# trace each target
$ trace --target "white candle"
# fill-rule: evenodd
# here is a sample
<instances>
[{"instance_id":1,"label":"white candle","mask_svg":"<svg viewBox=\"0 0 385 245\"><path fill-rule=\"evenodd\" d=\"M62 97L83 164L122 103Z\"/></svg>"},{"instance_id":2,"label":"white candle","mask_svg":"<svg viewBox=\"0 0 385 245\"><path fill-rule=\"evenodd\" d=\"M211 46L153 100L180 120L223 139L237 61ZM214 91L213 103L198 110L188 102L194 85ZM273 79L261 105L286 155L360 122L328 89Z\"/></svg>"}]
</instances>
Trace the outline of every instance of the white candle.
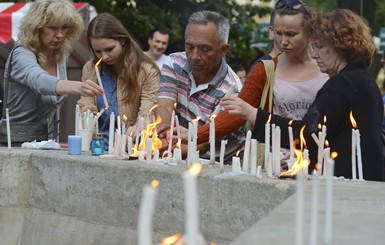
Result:
<instances>
[{"instance_id":1,"label":"white candle","mask_svg":"<svg viewBox=\"0 0 385 245\"><path fill-rule=\"evenodd\" d=\"M181 162L182 158L181 153L181 149L179 148L174 148L174 152L173 157L174 155L174 160L177 162Z\"/></svg>"},{"instance_id":2,"label":"white candle","mask_svg":"<svg viewBox=\"0 0 385 245\"><path fill-rule=\"evenodd\" d=\"M305 200L304 195L304 174L300 171L299 171L296 176L296 245L303 245L304 243L304 231L303 233L304 227L304 209L305 203L304 205Z\"/></svg>"},{"instance_id":3,"label":"white candle","mask_svg":"<svg viewBox=\"0 0 385 245\"><path fill-rule=\"evenodd\" d=\"M275 124L271 124L271 144L272 160L272 165L273 175L275 175L275 165L276 159L275 161L276 153L276 147L275 140L276 142L275 133L276 133L275 129L275 127L276 129Z\"/></svg>"},{"instance_id":4,"label":"white candle","mask_svg":"<svg viewBox=\"0 0 385 245\"><path fill-rule=\"evenodd\" d=\"M210 164L214 165L215 163L215 129L215 116L217 115L212 115L210 119L211 120L210 125L209 135L210 149Z\"/></svg>"},{"instance_id":5,"label":"white candle","mask_svg":"<svg viewBox=\"0 0 385 245\"><path fill-rule=\"evenodd\" d=\"M294 143L293 134L293 130L291 126L288 126L289 139L289 143L290 147L289 146L290 152L290 162L291 166L293 165L294 161L294 154L293 141Z\"/></svg>"},{"instance_id":6,"label":"white candle","mask_svg":"<svg viewBox=\"0 0 385 245\"><path fill-rule=\"evenodd\" d=\"M141 126L143 119L144 121L143 117L140 116L138 119L137 123L136 132L135 146L138 151L140 150L139 147L139 139L141 132Z\"/></svg>"},{"instance_id":7,"label":"white candle","mask_svg":"<svg viewBox=\"0 0 385 245\"><path fill-rule=\"evenodd\" d=\"M312 192L311 213L311 217L310 236L310 245L317 245L318 241L318 230L319 210L319 171L315 171L313 174L312 187Z\"/></svg>"},{"instance_id":8,"label":"white candle","mask_svg":"<svg viewBox=\"0 0 385 245\"><path fill-rule=\"evenodd\" d=\"M232 172L235 174L239 174L241 172L240 159L238 156L233 156L232 159Z\"/></svg>"},{"instance_id":9,"label":"white candle","mask_svg":"<svg viewBox=\"0 0 385 245\"><path fill-rule=\"evenodd\" d=\"M104 90L103 84L100 77L100 73L98 67L99 63L103 60L102 59L101 57L98 62L95 65L95 70L98 82L101 88ZM106 109L107 108L109 107L107 99L105 93L103 93L103 101Z\"/></svg>"},{"instance_id":10,"label":"white candle","mask_svg":"<svg viewBox=\"0 0 385 245\"><path fill-rule=\"evenodd\" d=\"M224 162L225 148L228 141L226 140L221 140L220 156L220 173L224 172L223 171Z\"/></svg>"},{"instance_id":11,"label":"white candle","mask_svg":"<svg viewBox=\"0 0 385 245\"><path fill-rule=\"evenodd\" d=\"M251 136L252 134L250 130L249 129L246 135L246 140L244 150L243 162L243 166L242 169L244 173L248 172L249 164L250 152Z\"/></svg>"},{"instance_id":12,"label":"white candle","mask_svg":"<svg viewBox=\"0 0 385 245\"><path fill-rule=\"evenodd\" d=\"M82 128L81 117L80 107L77 103L75 110L75 135L79 135L79 130L80 130L84 129Z\"/></svg>"},{"instance_id":13,"label":"white candle","mask_svg":"<svg viewBox=\"0 0 385 245\"><path fill-rule=\"evenodd\" d=\"M187 156L186 163L188 167L191 163L191 159L193 158L192 155L194 154L194 150L192 150L192 123L189 123L188 126L188 141Z\"/></svg>"},{"instance_id":14,"label":"white candle","mask_svg":"<svg viewBox=\"0 0 385 245\"><path fill-rule=\"evenodd\" d=\"M170 155L171 153L171 151L173 139L174 123L175 114L175 110L173 110L172 113L171 119L170 130L170 135L169 140L168 151Z\"/></svg>"},{"instance_id":15,"label":"white candle","mask_svg":"<svg viewBox=\"0 0 385 245\"><path fill-rule=\"evenodd\" d=\"M330 159L330 149L329 147L325 147L323 153L324 151L324 162L323 175L321 176L326 176L328 172L328 167L329 167L327 162L328 160L329 157Z\"/></svg>"},{"instance_id":16,"label":"white candle","mask_svg":"<svg viewBox=\"0 0 385 245\"><path fill-rule=\"evenodd\" d=\"M257 140L255 139L251 139L251 173L254 177L257 173Z\"/></svg>"},{"instance_id":17,"label":"white candle","mask_svg":"<svg viewBox=\"0 0 385 245\"><path fill-rule=\"evenodd\" d=\"M7 141L8 149L11 149L11 136L10 125L9 110L10 109L6 108L6 121L7 137Z\"/></svg>"},{"instance_id":18,"label":"white candle","mask_svg":"<svg viewBox=\"0 0 385 245\"><path fill-rule=\"evenodd\" d=\"M121 153L120 152L122 147L121 140L121 134L119 129L116 129L115 133L114 150L114 155L117 157L121 156Z\"/></svg>"},{"instance_id":19,"label":"white candle","mask_svg":"<svg viewBox=\"0 0 385 245\"><path fill-rule=\"evenodd\" d=\"M121 130L121 119L120 115L117 115L117 128L120 132Z\"/></svg>"},{"instance_id":20,"label":"white candle","mask_svg":"<svg viewBox=\"0 0 385 245\"><path fill-rule=\"evenodd\" d=\"M177 141L180 142L181 142L181 136L179 124L179 120L177 115L176 114L175 119L177 130Z\"/></svg>"},{"instance_id":21,"label":"white candle","mask_svg":"<svg viewBox=\"0 0 385 245\"><path fill-rule=\"evenodd\" d=\"M273 177L273 173L272 154L270 151L267 156L268 156L267 159L267 163L266 167L267 175L270 179L271 178Z\"/></svg>"},{"instance_id":22,"label":"white candle","mask_svg":"<svg viewBox=\"0 0 385 245\"><path fill-rule=\"evenodd\" d=\"M275 127L275 153L274 151L275 156L273 158L275 162L274 163L274 174L277 176L279 176L281 172L280 160L281 144L281 131L279 126Z\"/></svg>"},{"instance_id":23,"label":"white candle","mask_svg":"<svg viewBox=\"0 0 385 245\"><path fill-rule=\"evenodd\" d=\"M147 162L150 162L152 157L152 138L148 137L146 139L146 158Z\"/></svg>"},{"instance_id":24,"label":"white candle","mask_svg":"<svg viewBox=\"0 0 385 245\"><path fill-rule=\"evenodd\" d=\"M192 137L194 152L198 151L197 150L197 136L198 122L200 118L200 117L195 118L197 119L192 120Z\"/></svg>"},{"instance_id":25,"label":"white candle","mask_svg":"<svg viewBox=\"0 0 385 245\"><path fill-rule=\"evenodd\" d=\"M127 136L127 143L128 155L130 156L132 153L133 144L133 140L131 136Z\"/></svg>"},{"instance_id":26,"label":"white candle","mask_svg":"<svg viewBox=\"0 0 385 245\"><path fill-rule=\"evenodd\" d=\"M153 243L152 235L153 231L153 216L155 208L155 201L157 193L157 188L159 184L159 181L153 180L150 185L144 186L143 190L143 194L139 211L138 230L138 244L145 245L152 245Z\"/></svg>"},{"instance_id":27,"label":"white candle","mask_svg":"<svg viewBox=\"0 0 385 245\"><path fill-rule=\"evenodd\" d=\"M356 138L355 134L356 130L354 129L352 129L352 149L351 147L352 151L351 153L352 163L352 179L355 180L356 180Z\"/></svg>"},{"instance_id":28,"label":"white candle","mask_svg":"<svg viewBox=\"0 0 385 245\"><path fill-rule=\"evenodd\" d=\"M154 149L154 154L153 158L154 162L158 162L159 160L159 150L158 149Z\"/></svg>"},{"instance_id":29,"label":"white candle","mask_svg":"<svg viewBox=\"0 0 385 245\"><path fill-rule=\"evenodd\" d=\"M114 112L111 112L110 117L109 130L109 134L108 151L109 155L113 155L114 153L114 145L113 147L114 141L115 123L115 116Z\"/></svg>"},{"instance_id":30,"label":"white candle","mask_svg":"<svg viewBox=\"0 0 385 245\"><path fill-rule=\"evenodd\" d=\"M324 142L322 132L318 132L318 138L319 142L318 147L318 156L317 161L320 165L321 166L320 170L322 171L323 167L322 168L323 164L323 146Z\"/></svg>"},{"instance_id":31,"label":"white candle","mask_svg":"<svg viewBox=\"0 0 385 245\"><path fill-rule=\"evenodd\" d=\"M360 137L360 133L358 129L357 128L355 135L356 133L356 145L357 153L358 171L358 179L362 181L363 180L363 172L362 159L361 148Z\"/></svg>"},{"instance_id":32,"label":"white candle","mask_svg":"<svg viewBox=\"0 0 385 245\"><path fill-rule=\"evenodd\" d=\"M326 187L326 198L325 219L325 241L327 244L331 244L332 240L332 221L333 201L333 186L334 166L334 159L332 159L330 155L326 158L327 166L327 177L326 182L327 180Z\"/></svg>"},{"instance_id":33,"label":"white candle","mask_svg":"<svg viewBox=\"0 0 385 245\"><path fill-rule=\"evenodd\" d=\"M125 156L127 155L126 151L127 147L127 137L125 133L122 133L121 138L120 142L121 141L120 147L121 145L120 152L120 156L124 157Z\"/></svg>"},{"instance_id":34,"label":"white candle","mask_svg":"<svg viewBox=\"0 0 385 245\"><path fill-rule=\"evenodd\" d=\"M202 169L202 164L196 163L191 165L187 171L183 173L183 177L185 200L185 223L186 241L186 245L194 245L198 244L199 228L199 206L196 177Z\"/></svg>"},{"instance_id":35,"label":"white candle","mask_svg":"<svg viewBox=\"0 0 385 245\"><path fill-rule=\"evenodd\" d=\"M269 120L265 125L265 144L264 165L267 166L268 164L268 160L270 149L270 125Z\"/></svg>"}]
</instances>

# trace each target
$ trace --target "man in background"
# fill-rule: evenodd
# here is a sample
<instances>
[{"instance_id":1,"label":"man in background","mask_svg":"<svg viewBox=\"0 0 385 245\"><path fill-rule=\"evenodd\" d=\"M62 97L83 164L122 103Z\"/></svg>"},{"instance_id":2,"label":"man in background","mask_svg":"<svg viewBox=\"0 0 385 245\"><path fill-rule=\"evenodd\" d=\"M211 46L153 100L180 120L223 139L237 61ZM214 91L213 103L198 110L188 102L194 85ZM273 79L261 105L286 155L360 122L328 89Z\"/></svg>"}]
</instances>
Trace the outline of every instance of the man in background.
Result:
<instances>
[{"instance_id":1,"label":"man in background","mask_svg":"<svg viewBox=\"0 0 385 245\"><path fill-rule=\"evenodd\" d=\"M167 48L170 36L168 32L164 30L157 28L151 30L148 40L149 47L148 51L143 52L154 61L160 69L162 68L163 64L167 59L168 56L164 54Z\"/></svg>"}]
</instances>

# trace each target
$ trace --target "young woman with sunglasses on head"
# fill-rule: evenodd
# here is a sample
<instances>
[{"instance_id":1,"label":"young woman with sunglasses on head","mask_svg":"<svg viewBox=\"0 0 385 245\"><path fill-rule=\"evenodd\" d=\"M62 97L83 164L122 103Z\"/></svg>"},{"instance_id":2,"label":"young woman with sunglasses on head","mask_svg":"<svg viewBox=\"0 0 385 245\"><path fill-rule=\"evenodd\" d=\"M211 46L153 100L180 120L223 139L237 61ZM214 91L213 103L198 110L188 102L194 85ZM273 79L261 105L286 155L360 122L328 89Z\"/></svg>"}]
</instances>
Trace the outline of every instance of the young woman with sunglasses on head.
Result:
<instances>
[{"instance_id":1,"label":"young woman with sunglasses on head","mask_svg":"<svg viewBox=\"0 0 385 245\"><path fill-rule=\"evenodd\" d=\"M282 0L277 2L272 16L274 16L274 40L280 47L283 53L273 59L276 64L273 101L273 112L283 117L297 119L301 119L314 100L317 92L329 78L327 74L320 72L316 62L310 57L310 46L309 39L311 30L310 21L314 12L300 1L297 0L289 1ZM267 80L264 64L260 61L251 71L248 75L243 88L238 96L243 100L254 107L259 107L263 90ZM244 119L231 115L226 109L218 115L215 120L215 129L216 137L221 137L230 133L238 129L245 123ZM208 140L209 136L209 125L198 128L198 142L204 142ZM235 96L229 96L222 99L221 106L228 106L235 102L234 100ZM289 154L285 154L287 159Z\"/></svg>"}]
</instances>

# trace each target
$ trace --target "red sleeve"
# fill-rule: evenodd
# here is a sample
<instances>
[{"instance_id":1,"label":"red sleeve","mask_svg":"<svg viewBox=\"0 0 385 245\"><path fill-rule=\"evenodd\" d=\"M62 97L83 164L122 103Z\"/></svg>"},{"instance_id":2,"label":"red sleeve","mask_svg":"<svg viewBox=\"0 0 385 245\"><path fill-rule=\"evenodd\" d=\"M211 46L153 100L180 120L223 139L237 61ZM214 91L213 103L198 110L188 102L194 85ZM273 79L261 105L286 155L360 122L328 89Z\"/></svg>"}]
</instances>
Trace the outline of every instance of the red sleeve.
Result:
<instances>
[{"instance_id":1,"label":"red sleeve","mask_svg":"<svg viewBox=\"0 0 385 245\"><path fill-rule=\"evenodd\" d=\"M259 107L264 86L266 82L266 75L264 66L263 62L260 62L255 65L247 76L243 87L238 96L240 98L251 105L255 107ZM230 115L227 110L226 110L219 113L215 120L215 133L217 138L221 138L239 129L246 121L234 115ZM208 142L209 138L209 124L201 126L198 130L198 143ZM274 61L277 62L276 58Z\"/></svg>"}]
</instances>

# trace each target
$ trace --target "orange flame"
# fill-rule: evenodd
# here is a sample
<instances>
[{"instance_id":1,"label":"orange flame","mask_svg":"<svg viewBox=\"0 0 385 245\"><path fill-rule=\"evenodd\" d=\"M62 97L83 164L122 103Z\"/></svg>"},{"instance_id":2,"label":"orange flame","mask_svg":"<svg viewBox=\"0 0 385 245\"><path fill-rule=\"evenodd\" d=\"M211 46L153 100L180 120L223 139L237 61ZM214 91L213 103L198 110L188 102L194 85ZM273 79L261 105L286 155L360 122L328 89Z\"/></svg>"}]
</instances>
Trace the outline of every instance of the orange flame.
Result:
<instances>
[{"instance_id":1,"label":"orange flame","mask_svg":"<svg viewBox=\"0 0 385 245\"><path fill-rule=\"evenodd\" d=\"M160 107L158 106L160 105L156 104L148 111L150 112L154 110L155 108Z\"/></svg>"},{"instance_id":2,"label":"orange flame","mask_svg":"<svg viewBox=\"0 0 385 245\"><path fill-rule=\"evenodd\" d=\"M140 151L146 151L147 148L146 143L146 139L149 137L153 138L152 139L152 150L159 149L162 147L162 143L161 139L159 139L158 135L155 129L156 126L162 122L161 116L157 116L157 118L155 122L147 125L146 128L141 131L141 139L138 146L135 145L133 151L133 156L139 156Z\"/></svg>"},{"instance_id":3,"label":"orange flame","mask_svg":"<svg viewBox=\"0 0 385 245\"><path fill-rule=\"evenodd\" d=\"M327 118L325 114L324 119L324 124L326 124Z\"/></svg>"},{"instance_id":4,"label":"orange flame","mask_svg":"<svg viewBox=\"0 0 385 245\"><path fill-rule=\"evenodd\" d=\"M178 108L177 107L177 102L175 102L174 105L174 109Z\"/></svg>"},{"instance_id":5,"label":"orange flame","mask_svg":"<svg viewBox=\"0 0 385 245\"><path fill-rule=\"evenodd\" d=\"M181 234L179 233L177 233L173 235L168 237L164 238L161 239L161 244L164 245L171 245L175 243L175 242L181 238Z\"/></svg>"},{"instance_id":6,"label":"orange flame","mask_svg":"<svg viewBox=\"0 0 385 245\"><path fill-rule=\"evenodd\" d=\"M293 120L290 120L288 124L290 126L292 126ZM271 114L269 117L269 122L270 120Z\"/></svg>"},{"instance_id":7,"label":"orange flame","mask_svg":"<svg viewBox=\"0 0 385 245\"><path fill-rule=\"evenodd\" d=\"M195 122L196 120L196 122L200 120L201 117L199 116L191 121Z\"/></svg>"},{"instance_id":8,"label":"orange flame","mask_svg":"<svg viewBox=\"0 0 385 245\"><path fill-rule=\"evenodd\" d=\"M325 140L325 146L328 147L329 147L329 143L328 140Z\"/></svg>"},{"instance_id":9,"label":"orange flame","mask_svg":"<svg viewBox=\"0 0 385 245\"><path fill-rule=\"evenodd\" d=\"M319 122L318 127L318 129L321 130L322 128L322 126Z\"/></svg>"},{"instance_id":10,"label":"orange flame","mask_svg":"<svg viewBox=\"0 0 385 245\"><path fill-rule=\"evenodd\" d=\"M210 116L210 120L212 120L216 118L217 116L218 115L214 114Z\"/></svg>"},{"instance_id":11,"label":"orange flame","mask_svg":"<svg viewBox=\"0 0 385 245\"><path fill-rule=\"evenodd\" d=\"M202 164L198 163L193 163L193 165L192 163L188 169L188 172L192 175L196 176L197 175L201 172L202 168Z\"/></svg>"},{"instance_id":12,"label":"orange flame","mask_svg":"<svg viewBox=\"0 0 385 245\"><path fill-rule=\"evenodd\" d=\"M239 149L236 153L236 157L238 157L240 153Z\"/></svg>"},{"instance_id":13,"label":"orange flame","mask_svg":"<svg viewBox=\"0 0 385 245\"><path fill-rule=\"evenodd\" d=\"M353 128L357 128L357 124L353 116L353 114L351 110L350 112L350 118Z\"/></svg>"},{"instance_id":14,"label":"orange flame","mask_svg":"<svg viewBox=\"0 0 385 245\"><path fill-rule=\"evenodd\" d=\"M336 152L332 152L331 154L331 158L336 159L334 158L338 157L338 153Z\"/></svg>"},{"instance_id":15,"label":"orange flame","mask_svg":"<svg viewBox=\"0 0 385 245\"><path fill-rule=\"evenodd\" d=\"M127 116L123 114L122 118L125 123L127 120Z\"/></svg>"},{"instance_id":16,"label":"orange flame","mask_svg":"<svg viewBox=\"0 0 385 245\"><path fill-rule=\"evenodd\" d=\"M176 144L175 146L176 148L180 148L181 144L181 140L179 139Z\"/></svg>"},{"instance_id":17,"label":"orange flame","mask_svg":"<svg viewBox=\"0 0 385 245\"><path fill-rule=\"evenodd\" d=\"M98 67L100 63L103 59L102 56L95 65L95 67Z\"/></svg>"},{"instance_id":18,"label":"orange flame","mask_svg":"<svg viewBox=\"0 0 385 245\"><path fill-rule=\"evenodd\" d=\"M159 181L155 179L151 181L151 187L156 188L159 186Z\"/></svg>"},{"instance_id":19,"label":"orange flame","mask_svg":"<svg viewBox=\"0 0 385 245\"><path fill-rule=\"evenodd\" d=\"M303 147L306 147L306 141L304 137L303 133L305 129L306 125L305 125L301 128L300 133L300 142L301 150L305 148Z\"/></svg>"}]
</instances>

